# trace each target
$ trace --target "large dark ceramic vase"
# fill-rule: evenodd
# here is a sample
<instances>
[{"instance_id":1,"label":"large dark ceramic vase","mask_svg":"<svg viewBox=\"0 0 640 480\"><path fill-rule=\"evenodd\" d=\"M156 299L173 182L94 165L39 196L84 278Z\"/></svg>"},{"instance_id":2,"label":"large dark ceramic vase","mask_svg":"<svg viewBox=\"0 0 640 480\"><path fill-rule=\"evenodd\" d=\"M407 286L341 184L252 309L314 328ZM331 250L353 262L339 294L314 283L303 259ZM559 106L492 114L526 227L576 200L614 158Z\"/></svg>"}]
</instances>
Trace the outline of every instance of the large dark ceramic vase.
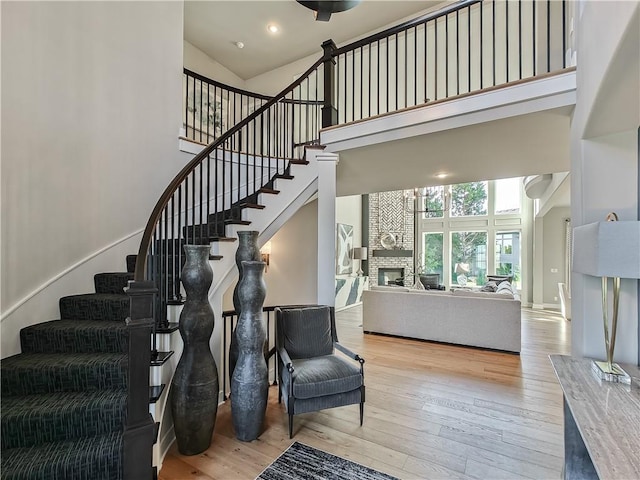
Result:
<instances>
[{"instance_id":1,"label":"large dark ceramic vase","mask_svg":"<svg viewBox=\"0 0 640 480\"><path fill-rule=\"evenodd\" d=\"M205 451L210 445L215 424L218 402L219 385L217 368L210 347L210 340L214 327L214 314L208 299L208 294L213 278L213 273L209 261L210 246L185 245L186 262L181 273L181 279L186 292L186 299L179 321L179 330L183 340L184 347L171 384L171 407L178 450L182 455L194 455Z\"/></svg>"},{"instance_id":2,"label":"large dark ceramic vase","mask_svg":"<svg viewBox=\"0 0 640 480\"><path fill-rule=\"evenodd\" d=\"M266 292L265 284L262 278L265 262L243 261L242 266L244 274L238 289L238 297L241 307L241 311L236 330L239 356L231 381L231 400L232 418L237 438L242 441L251 441L256 439L261 431L266 410L268 391L268 369L263 353L263 346L266 336L266 332L262 317L262 310Z\"/></svg>"},{"instance_id":3,"label":"large dark ceramic vase","mask_svg":"<svg viewBox=\"0 0 640 480\"><path fill-rule=\"evenodd\" d=\"M243 278L243 274L242 261L258 261L261 259L260 250L257 243L259 231L238 231L238 247L236 251L235 260L238 269L239 275L233 294L233 303L238 319L241 312L241 305L238 296L238 292L239 286ZM238 349L236 335L236 328L231 332L231 338L229 348L229 378L232 378L233 373L238 357Z\"/></svg>"}]
</instances>

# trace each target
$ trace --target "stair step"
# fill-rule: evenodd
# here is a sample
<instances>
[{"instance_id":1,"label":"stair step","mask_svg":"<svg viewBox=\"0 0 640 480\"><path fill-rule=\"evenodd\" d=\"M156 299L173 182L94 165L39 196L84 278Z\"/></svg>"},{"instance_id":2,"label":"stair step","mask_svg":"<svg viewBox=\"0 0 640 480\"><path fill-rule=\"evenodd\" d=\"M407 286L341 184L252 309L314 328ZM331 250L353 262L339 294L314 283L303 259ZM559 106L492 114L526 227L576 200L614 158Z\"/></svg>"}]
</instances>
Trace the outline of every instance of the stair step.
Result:
<instances>
[{"instance_id":1,"label":"stair step","mask_svg":"<svg viewBox=\"0 0 640 480\"><path fill-rule=\"evenodd\" d=\"M82 480L105 479L122 479L122 454L123 444L121 432L104 435L83 438L78 440L56 443L49 443L34 447L16 448L2 451L0 466L3 480L34 479L67 479Z\"/></svg>"},{"instance_id":2,"label":"stair step","mask_svg":"<svg viewBox=\"0 0 640 480\"><path fill-rule=\"evenodd\" d=\"M128 332L125 322L106 320L96 320L92 321L82 320L62 319L64 320L54 320L34 325L21 329L20 337L22 353L63 353L126 352L128 344Z\"/></svg>"},{"instance_id":3,"label":"stair step","mask_svg":"<svg viewBox=\"0 0 640 480\"><path fill-rule=\"evenodd\" d=\"M137 255L127 255L126 258L127 272L133 273L135 270Z\"/></svg>"},{"instance_id":4,"label":"stair step","mask_svg":"<svg viewBox=\"0 0 640 480\"><path fill-rule=\"evenodd\" d=\"M308 160L300 159L292 159L294 160L290 160L289 163L295 165L308 165L309 163L309 161Z\"/></svg>"},{"instance_id":5,"label":"stair step","mask_svg":"<svg viewBox=\"0 0 640 480\"><path fill-rule=\"evenodd\" d=\"M251 221L247 221L238 219L228 219L224 221L225 226L226 225L240 225L247 226L251 224Z\"/></svg>"},{"instance_id":6,"label":"stair step","mask_svg":"<svg viewBox=\"0 0 640 480\"><path fill-rule=\"evenodd\" d=\"M130 303L129 298L123 291L123 294L85 294L62 297L59 302L61 319L110 320L124 320L129 316L130 310Z\"/></svg>"},{"instance_id":7,"label":"stair step","mask_svg":"<svg viewBox=\"0 0 640 480\"><path fill-rule=\"evenodd\" d=\"M127 384L127 372L128 356L121 353L77 353L57 354L32 353L16 355L3 359L0 368L1 374L2 396L6 397L67 391L80 391L100 389L125 389Z\"/></svg>"},{"instance_id":8,"label":"stair step","mask_svg":"<svg viewBox=\"0 0 640 480\"><path fill-rule=\"evenodd\" d=\"M160 366L164 364L174 353L174 351L169 351L167 352L157 352L156 358L153 358L153 353L152 355L152 359L150 365L153 366Z\"/></svg>"},{"instance_id":9,"label":"stair step","mask_svg":"<svg viewBox=\"0 0 640 480\"><path fill-rule=\"evenodd\" d=\"M152 403L156 403L162 394L164 389L166 385L163 384L159 385L149 386L149 403L154 404Z\"/></svg>"},{"instance_id":10,"label":"stair step","mask_svg":"<svg viewBox=\"0 0 640 480\"><path fill-rule=\"evenodd\" d=\"M212 261L218 261L223 259L223 255L209 255L209 260Z\"/></svg>"},{"instance_id":11,"label":"stair step","mask_svg":"<svg viewBox=\"0 0 640 480\"><path fill-rule=\"evenodd\" d=\"M280 192L281 191L277 190L271 188L263 187L259 189L257 193L266 194L279 194Z\"/></svg>"},{"instance_id":12,"label":"stair step","mask_svg":"<svg viewBox=\"0 0 640 480\"><path fill-rule=\"evenodd\" d=\"M230 237L214 236L212 237L210 237L210 241L213 242L233 242L237 241L237 238Z\"/></svg>"},{"instance_id":13,"label":"stair step","mask_svg":"<svg viewBox=\"0 0 640 480\"><path fill-rule=\"evenodd\" d=\"M156 329L156 333L159 334L170 334L178 330L179 328L179 323L177 322L168 322L166 326L157 327Z\"/></svg>"},{"instance_id":14,"label":"stair step","mask_svg":"<svg viewBox=\"0 0 640 480\"><path fill-rule=\"evenodd\" d=\"M293 175L287 174L277 174L273 177L276 179L293 180L295 177Z\"/></svg>"},{"instance_id":15,"label":"stair step","mask_svg":"<svg viewBox=\"0 0 640 480\"><path fill-rule=\"evenodd\" d=\"M90 436L101 435L122 430L126 414L127 398L127 390L100 390L84 392L65 392L49 394L22 396L2 399L1 443L3 452L7 449L28 447L53 442L62 442Z\"/></svg>"},{"instance_id":16,"label":"stair step","mask_svg":"<svg viewBox=\"0 0 640 480\"><path fill-rule=\"evenodd\" d=\"M260 209L260 210L265 208L265 205L258 204L252 203L240 203L242 204L238 204L238 208L245 209L243 208L252 209Z\"/></svg>"},{"instance_id":17,"label":"stair step","mask_svg":"<svg viewBox=\"0 0 640 480\"><path fill-rule=\"evenodd\" d=\"M96 293L111 294L125 294L124 289L128 287L128 282L133 280L133 273L125 272L112 272L108 273L99 273L94 276L94 284Z\"/></svg>"}]
</instances>

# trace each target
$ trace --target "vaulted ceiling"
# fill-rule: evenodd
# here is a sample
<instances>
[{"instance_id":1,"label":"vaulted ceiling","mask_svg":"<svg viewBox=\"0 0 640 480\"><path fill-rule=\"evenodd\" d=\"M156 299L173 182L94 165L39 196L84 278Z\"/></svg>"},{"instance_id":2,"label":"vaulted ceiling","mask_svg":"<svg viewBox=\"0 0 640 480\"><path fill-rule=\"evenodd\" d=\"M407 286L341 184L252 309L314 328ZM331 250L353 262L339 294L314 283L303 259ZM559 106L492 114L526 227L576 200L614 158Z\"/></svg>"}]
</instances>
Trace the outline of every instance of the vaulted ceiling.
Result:
<instances>
[{"instance_id":1,"label":"vaulted ceiling","mask_svg":"<svg viewBox=\"0 0 640 480\"><path fill-rule=\"evenodd\" d=\"M184 39L198 48L243 79L248 79L310 55L321 55L321 43L330 38L338 44L396 24L402 19L413 18L419 13L451 1L414 1L398 0L390 1L364 0L350 11L333 14L329 22L315 21L313 12L292 0L271 0L253 1L235 0L231 1L186 1L184 9ZM268 24L276 24L281 30L273 35L267 29ZM241 41L245 46L241 50L235 45Z\"/></svg>"}]
</instances>

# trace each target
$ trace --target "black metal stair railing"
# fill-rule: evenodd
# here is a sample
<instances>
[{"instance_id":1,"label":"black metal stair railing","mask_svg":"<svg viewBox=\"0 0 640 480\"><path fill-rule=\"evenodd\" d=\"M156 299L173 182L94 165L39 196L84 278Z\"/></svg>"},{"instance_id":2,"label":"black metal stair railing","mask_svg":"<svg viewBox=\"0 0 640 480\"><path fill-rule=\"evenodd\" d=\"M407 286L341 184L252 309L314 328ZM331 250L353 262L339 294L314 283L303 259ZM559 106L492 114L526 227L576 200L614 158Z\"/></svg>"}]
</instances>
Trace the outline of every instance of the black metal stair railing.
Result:
<instances>
[{"instance_id":1,"label":"black metal stair railing","mask_svg":"<svg viewBox=\"0 0 640 480\"><path fill-rule=\"evenodd\" d=\"M434 13L425 15L336 49L332 53L335 63L335 89L333 102L337 113L335 124L342 124L496 86L566 68L567 32L567 2L546 0L465 0L451 5Z\"/></svg>"},{"instance_id":2,"label":"black metal stair railing","mask_svg":"<svg viewBox=\"0 0 640 480\"><path fill-rule=\"evenodd\" d=\"M208 244L212 242L232 240L225 237L226 225L241 222L242 209L257 207L259 193L273 192L274 179L288 175L291 162L301 161L305 146L317 141L320 127L320 110L322 95L322 58L297 80L279 94L267 101L208 145L187 164L168 186L156 204L144 232L137 258L135 276L135 281L152 280L158 288L155 317L158 327L167 326L166 305L182 301L179 276L184 259L182 244Z\"/></svg>"},{"instance_id":3,"label":"black metal stair railing","mask_svg":"<svg viewBox=\"0 0 640 480\"><path fill-rule=\"evenodd\" d=\"M206 77L184 67L183 76L183 113L182 126L185 137L196 142L208 144L220 137L229 127L236 124L261 107L273 97L251 92L228 85Z\"/></svg>"}]
</instances>

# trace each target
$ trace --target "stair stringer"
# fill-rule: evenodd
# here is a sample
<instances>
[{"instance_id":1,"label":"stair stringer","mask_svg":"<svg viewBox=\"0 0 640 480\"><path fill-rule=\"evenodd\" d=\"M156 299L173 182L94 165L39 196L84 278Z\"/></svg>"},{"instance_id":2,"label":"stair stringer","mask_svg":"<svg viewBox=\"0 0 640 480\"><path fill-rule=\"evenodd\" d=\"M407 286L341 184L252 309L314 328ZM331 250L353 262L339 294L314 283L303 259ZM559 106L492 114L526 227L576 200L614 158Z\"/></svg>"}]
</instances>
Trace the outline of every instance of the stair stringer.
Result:
<instances>
[{"instance_id":1,"label":"stair stringer","mask_svg":"<svg viewBox=\"0 0 640 480\"><path fill-rule=\"evenodd\" d=\"M256 230L260 232L258 239L259 246L263 245L318 191L318 166L314 155L307 154L309 164L292 164L289 170L294 179L276 179L274 188L280 191L278 195L268 194L260 194L258 203L264 205L265 209L244 209L241 219L251 221L250 225L230 225L226 227L228 237L236 238L239 230ZM212 242L211 253L215 255L222 255L222 259L211 262L214 276L209 295L209 299L214 312L215 324L210 343L212 353L218 367L219 383L221 387L224 373L221 369L223 352L222 343L222 303L223 295L238 277L235 261L237 242ZM176 352L170 361L161 367L152 367L151 376L152 380L166 384L163 394L151 411L156 422L160 422L158 440L154 446L154 464L160 471L164 457L175 438L173 423L168 399L171 382L182 348L182 339L177 331L170 336L170 345L163 344L163 349L170 349ZM169 306L168 317L170 321L178 321L182 306ZM220 389L218 397L218 404L224 402L224 392Z\"/></svg>"}]
</instances>

